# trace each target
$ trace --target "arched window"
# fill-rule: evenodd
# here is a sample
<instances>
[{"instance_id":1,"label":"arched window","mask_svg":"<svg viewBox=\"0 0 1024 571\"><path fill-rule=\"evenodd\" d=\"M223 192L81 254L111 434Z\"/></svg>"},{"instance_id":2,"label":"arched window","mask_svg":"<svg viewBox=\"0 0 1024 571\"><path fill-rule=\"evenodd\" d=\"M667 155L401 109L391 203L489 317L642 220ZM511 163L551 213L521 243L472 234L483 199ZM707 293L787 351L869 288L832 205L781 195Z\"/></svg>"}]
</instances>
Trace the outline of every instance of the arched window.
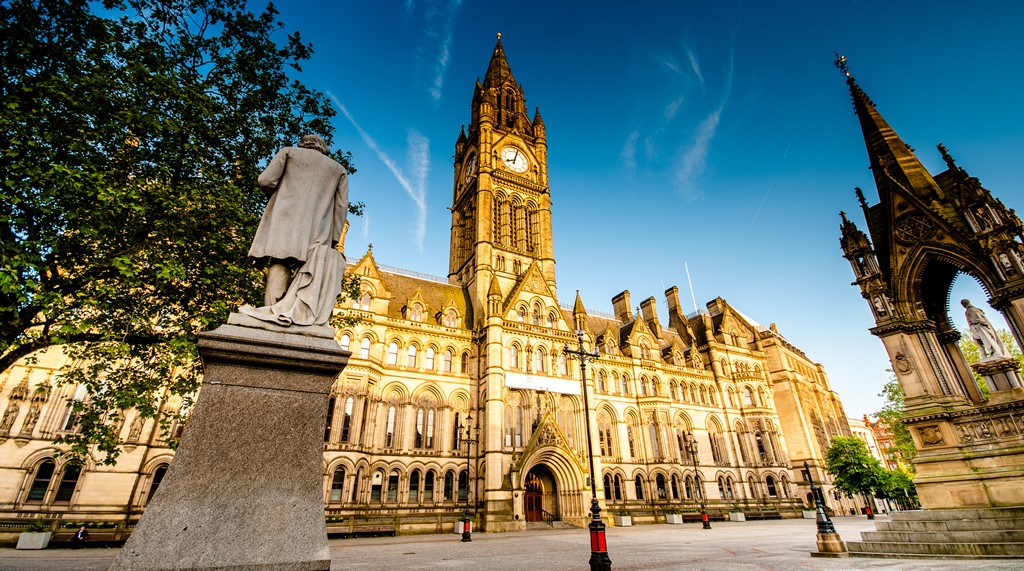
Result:
<instances>
[{"instance_id":1,"label":"arched window","mask_svg":"<svg viewBox=\"0 0 1024 571\"><path fill-rule=\"evenodd\" d=\"M384 479L383 471L379 470L373 473L371 484L371 501L380 501L382 497L383 477Z\"/></svg>"},{"instance_id":2,"label":"arched window","mask_svg":"<svg viewBox=\"0 0 1024 571\"><path fill-rule=\"evenodd\" d=\"M728 476L726 479L726 488L727 498L731 500L734 499L734 483L732 477Z\"/></svg>"},{"instance_id":3,"label":"arched window","mask_svg":"<svg viewBox=\"0 0 1024 571\"><path fill-rule=\"evenodd\" d=\"M443 497L445 501L450 501L454 499L454 472L450 470L445 473L444 477L443 490Z\"/></svg>"},{"instance_id":4,"label":"arched window","mask_svg":"<svg viewBox=\"0 0 1024 571\"><path fill-rule=\"evenodd\" d=\"M410 345L407 352L407 362L406 366L409 368L416 368L416 363L417 347L414 345Z\"/></svg>"},{"instance_id":5,"label":"arched window","mask_svg":"<svg viewBox=\"0 0 1024 571\"><path fill-rule=\"evenodd\" d=\"M534 353L534 372L540 373L545 372L545 353L542 347L536 347Z\"/></svg>"},{"instance_id":6,"label":"arched window","mask_svg":"<svg viewBox=\"0 0 1024 571\"><path fill-rule=\"evenodd\" d=\"M420 472L421 471L415 469L410 473L408 487L408 500L411 502L419 502Z\"/></svg>"},{"instance_id":7,"label":"arched window","mask_svg":"<svg viewBox=\"0 0 1024 571\"><path fill-rule=\"evenodd\" d=\"M766 487L767 487L768 496L772 498L777 498L778 496L775 479L770 475L765 478Z\"/></svg>"},{"instance_id":8,"label":"arched window","mask_svg":"<svg viewBox=\"0 0 1024 571\"><path fill-rule=\"evenodd\" d=\"M630 459L636 459L635 444L633 431L633 427L631 425L627 424L626 428L627 432L627 438L630 456Z\"/></svg>"},{"instance_id":9,"label":"arched window","mask_svg":"<svg viewBox=\"0 0 1024 571\"><path fill-rule=\"evenodd\" d=\"M387 361L387 365L396 365L397 363L398 346L397 342L392 342L389 346Z\"/></svg>"},{"instance_id":10,"label":"arched window","mask_svg":"<svg viewBox=\"0 0 1024 571\"><path fill-rule=\"evenodd\" d=\"M465 469L459 472L458 483L458 500L461 502L466 500L468 495L468 473Z\"/></svg>"},{"instance_id":11,"label":"arched window","mask_svg":"<svg viewBox=\"0 0 1024 571\"><path fill-rule=\"evenodd\" d=\"M390 448L394 446L395 424L397 410L395 406L391 405L387 411L384 445L386 448Z\"/></svg>"},{"instance_id":12,"label":"arched window","mask_svg":"<svg viewBox=\"0 0 1024 571\"><path fill-rule=\"evenodd\" d=\"M661 445L659 441L659 437L657 428L655 424L651 423L649 426L649 433L651 444L651 450L653 458L661 458Z\"/></svg>"},{"instance_id":13,"label":"arched window","mask_svg":"<svg viewBox=\"0 0 1024 571\"><path fill-rule=\"evenodd\" d=\"M651 388L651 392L652 396L661 396L661 386L660 382L656 379L652 381Z\"/></svg>"},{"instance_id":14,"label":"arched window","mask_svg":"<svg viewBox=\"0 0 1024 571\"><path fill-rule=\"evenodd\" d=\"M674 473L671 478L671 491L673 500L680 500L679 493L678 476Z\"/></svg>"},{"instance_id":15,"label":"arched window","mask_svg":"<svg viewBox=\"0 0 1024 571\"><path fill-rule=\"evenodd\" d=\"M42 502L50 485L51 480L55 470L55 463L48 459L39 464L36 470L26 501L36 503Z\"/></svg>"},{"instance_id":16,"label":"arched window","mask_svg":"<svg viewBox=\"0 0 1024 571\"><path fill-rule=\"evenodd\" d=\"M432 347L428 347L425 354L425 359L424 368L430 371L434 371L434 364L435 352Z\"/></svg>"},{"instance_id":17,"label":"arched window","mask_svg":"<svg viewBox=\"0 0 1024 571\"><path fill-rule=\"evenodd\" d=\"M762 433L759 431L755 433L755 440L759 456L762 463L767 464L768 462L768 457L766 451L764 442L762 437Z\"/></svg>"},{"instance_id":18,"label":"arched window","mask_svg":"<svg viewBox=\"0 0 1024 571\"><path fill-rule=\"evenodd\" d=\"M54 504L66 504L71 502L80 474L80 466L76 464L66 464L58 486L54 500Z\"/></svg>"},{"instance_id":19,"label":"arched window","mask_svg":"<svg viewBox=\"0 0 1024 571\"><path fill-rule=\"evenodd\" d=\"M606 392L607 387L606 386L606 378L605 373L602 371L598 373L597 380L597 390L602 393Z\"/></svg>"},{"instance_id":20,"label":"arched window","mask_svg":"<svg viewBox=\"0 0 1024 571\"><path fill-rule=\"evenodd\" d=\"M398 500L399 478L399 474L397 470L392 470L388 478L387 497L387 501L394 502Z\"/></svg>"},{"instance_id":21,"label":"arched window","mask_svg":"<svg viewBox=\"0 0 1024 571\"><path fill-rule=\"evenodd\" d=\"M744 404L747 406L753 406L754 404L753 397L753 393L750 387L743 387L743 394Z\"/></svg>"},{"instance_id":22,"label":"arched window","mask_svg":"<svg viewBox=\"0 0 1024 571\"><path fill-rule=\"evenodd\" d=\"M362 470L360 467L355 474L352 485L351 498L352 503L359 502L358 492L362 474Z\"/></svg>"},{"instance_id":23,"label":"arched window","mask_svg":"<svg viewBox=\"0 0 1024 571\"><path fill-rule=\"evenodd\" d=\"M369 293L364 293L361 298L360 303L361 309L365 311L369 311L370 307L371 297Z\"/></svg>"},{"instance_id":24,"label":"arched window","mask_svg":"<svg viewBox=\"0 0 1024 571\"><path fill-rule=\"evenodd\" d=\"M330 502L341 502L343 499L344 486L346 473L344 467L338 467L335 471L332 479L330 493Z\"/></svg>"},{"instance_id":25,"label":"arched window","mask_svg":"<svg viewBox=\"0 0 1024 571\"><path fill-rule=\"evenodd\" d=\"M559 353L558 359L559 371L562 376L568 376L569 374L568 370L568 366L566 357L564 353Z\"/></svg>"},{"instance_id":26,"label":"arched window","mask_svg":"<svg viewBox=\"0 0 1024 571\"><path fill-rule=\"evenodd\" d=\"M637 475L634 482L635 484L635 492L637 500L644 500L643 486L643 482L641 476Z\"/></svg>"},{"instance_id":27,"label":"arched window","mask_svg":"<svg viewBox=\"0 0 1024 571\"><path fill-rule=\"evenodd\" d=\"M547 327L551 328L555 327L555 325L557 321L555 314L553 312L549 312L547 318Z\"/></svg>"},{"instance_id":28,"label":"arched window","mask_svg":"<svg viewBox=\"0 0 1024 571\"><path fill-rule=\"evenodd\" d=\"M350 442L354 404L354 397L349 396L346 399L344 404L342 422L341 442Z\"/></svg>"},{"instance_id":29,"label":"arched window","mask_svg":"<svg viewBox=\"0 0 1024 571\"><path fill-rule=\"evenodd\" d=\"M621 394L625 396L630 395L629 384L629 379L627 375L623 375L621 379Z\"/></svg>"},{"instance_id":30,"label":"arched window","mask_svg":"<svg viewBox=\"0 0 1024 571\"><path fill-rule=\"evenodd\" d=\"M604 499L608 501L612 499L611 477L606 473L603 477L604 495Z\"/></svg>"},{"instance_id":31,"label":"arched window","mask_svg":"<svg viewBox=\"0 0 1024 571\"><path fill-rule=\"evenodd\" d=\"M693 499L694 495L693 481L692 477L688 475L685 479L684 484L685 499Z\"/></svg>"},{"instance_id":32,"label":"arched window","mask_svg":"<svg viewBox=\"0 0 1024 571\"><path fill-rule=\"evenodd\" d=\"M154 471L148 494L146 498L146 505L151 501L160 485L166 473L169 466L168 464L160 464Z\"/></svg>"},{"instance_id":33,"label":"arched window","mask_svg":"<svg viewBox=\"0 0 1024 571\"><path fill-rule=\"evenodd\" d=\"M371 342L369 338L366 337L362 339L360 349L360 359L368 359L369 355Z\"/></svg>"},{"instance_id":34,"label":"arched window","mask_svg":"<svg viewBox=\"0 0 1024 571\"><path fill-rule=\"evenodd\" d=\"M468 374L469 356L469 351L462 353L460 361L460 373L464 374Z\"/></svg>"},{"instance_id":35,"label":"arched window","mask_svg":"<svg viewBox=\"0 0 1024 571\"><path fill-rule=\"evenodd\" d=\"M784 473L780 480L779 495L784 498L789 497L789 482Z\"/></svg>"},{"instance_id":36,"label":"arched window","mask_svg":"<svg viewBox=\"0 0 1024 571\"><path fill-rule=\"evenodd\" d=\"M720 476L717 481L719 493L719 497L726 499L725 482L725 477Z\"/></svg>"},{"instance_id":37,"label":"arched window","mask_svg":"<svg viewBox=\"0 0 1024 571\"><path fill-rule=\"evenodd\" d=\"M351 340L350 335L344 333L339 341L339 347L343 350L348 352Z\"/></svg>"},{"instance_id":38,"label":"arched window","mask_svg":"<svg viewBox=\"0 0 1024 571\"><path fill-rule=\"evenodd\" d=\"M517 345L512 345L509 350L509 365L511 369L515 370L519 370L519 353Z\"/></svg>"},{"instance_id":39,"label":"arched window","mask_svg":"<svg viewBox=\"0 0 1024 571\"><path fill-rule=\"evenodd\" d=\"M759 490L757 488L754 477L752 475L748 477L748 484L752 498L755 499L759 498L760 496Z\"/></svg>"},{"instance_id":40,"label":"arched window","mask_svg":"<svg viewBox=\"0 0 1024 571\"><path fill-rule=\"evenodd\" d=\"M434 431L435 409L431 407L418 407L416 413L416 428L414 448L432 449L434 442Z\"/></svg>"},{"instance_id":41,"label":"arched window","mask_svg":"<svg viewBox=\"0 0 1024 571\"><path fill-rule=\"evenodd\" d=\"M523 323L526 321L526 315L527 311L525 306L521 305L517 310L517 318L518 322Z\"/></svg>"},{"instance_id":42,"label":"arched window","mask_svg":"<svg viewBox=\"0 0 1024 571\"><path fill-rule=\"evenodd\" d=\"M453 354L451 350L446 350L444 355L443 364L443 371L448 373L452 372L452 364Z\"/></svg>"},{"instance_id":43,"label":"arched window","mask_svg":"<svg viewBox=\"0 0 1024 571\"><path fill-rule=\"evenodd\" d=\"M427 471L424 478L423 499L425 502L429 502L433 500L433 495L435 484L435 473L432 471Z\"/></svg>"},{"instance_id":44,"label":"arched window","mask_svg":"<svg viewBox=\"0 0 1024 571\"><path fill-rule=\"evenodd\" d=\"M663 500L667 499L666 480L662 474L657 474L656 479L656 490L658 500Z\"/></svg>"},{"instance_id":45,"label":"arched window","mask_svg":"<svg viewBox=\"0 0 1024 571\"><path fill-rule=\"evenodd\" d=\"M531 316L531 323L534 325L540 325L541 317L540 319L541 312L539 306L534 306Z\"/></svg>"},{"instance_id":46,"label":"arched window","mask_svg":"<svg viewBox=\"0 0 1024 571\"><path fill-rule=\"evenodd\" d=\"M336 398L332 396L329 398L326 416L326 421L324 431L324 442L330 442L331 435L333 427L334 412L336 407Z\"/></svg>"},{"instance_id":47,"label":"arched window","mask_svg":"<svg viewBox=\"0 0 1024 571\"><path fill-rule=\"evenodd\" d=\"M638 379L638 388L639 396L647 396L647 389L646 380L642 378Z\"/></svg>"},{"instance_id":48,"label":"arched window","mask_svg":"<svg viewBox=\"0 0 1024 571\"><path fill-rule=\"evenodd\" d=\"M622 493L623 485L622 479L620 475L616 475L614 479L614 499L618 501L622 501Z\"/></svg>"}]
</instances>

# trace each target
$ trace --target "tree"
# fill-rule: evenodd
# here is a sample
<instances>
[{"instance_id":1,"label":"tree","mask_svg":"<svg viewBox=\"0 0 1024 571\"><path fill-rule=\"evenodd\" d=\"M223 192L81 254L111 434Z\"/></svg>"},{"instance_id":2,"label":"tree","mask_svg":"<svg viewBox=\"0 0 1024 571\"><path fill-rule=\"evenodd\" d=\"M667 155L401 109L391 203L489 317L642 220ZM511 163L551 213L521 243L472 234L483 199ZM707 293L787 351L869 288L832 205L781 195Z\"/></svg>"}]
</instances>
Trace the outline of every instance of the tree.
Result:
<instances>
[{"instance_id":1,"label":"tree","mask_svg":"<svg viewBox=\"0 0 1024 571\"><path fill-rule=\"evenodd\" d=\"M883 489L883 474L885 470L877 459L871 456L865 443L857 437L836 436L832 439L826 454L826 468L833 476L833 482L836 488L845 493L852 494L873 494L877 491Z\"/></svg>"},{"instance_id":2,"label":"tree","mask_svg":"<svg viewBox=\"0 0 1024 571\"><path fill-rule=\"evenodd\" d=\"M888 370L889 378L883 386L883 391L878 395L885 399L881 410L877 411L874 416L893 434L893 446L882 451L886 454L894 454L899 457L905 462L911 463L916 455L916 447L910 432L903 421L903 416L905 396L902 386L892 371Z\"/></svg>"},{"instance_id":3,"label":"tree","mask_svg":"<svg viewBox=\"0 0 1024 571\"><path fill-rule=\"evenodd\" d=\"M95 447L112 464L119 452L118 431L129 408L149 418L159 415L162 400L173 394L188 399L198 387L197 333L224 321L229 311L244 300L256 300L262 278L244 259L265 200L255 181L260 169L279 147L294 144L303 133L316 133L331 141L334 110L323 94L307 87L296 78L313 49L295 33L285 33L272 4L255 14L246 9L244 0L104 0L102 13L93 3L71 0L14 0L0 5L0 54L2 58L0 124L6 146L0 158L0 351L0 371L45 346L64 345L74 365L59 382L84 384L88 397L72 406L78 432L61 438L71 455L82 458ZM335 152L334 157L353 171L349 153Z\"/></svg>"}]
</instances>

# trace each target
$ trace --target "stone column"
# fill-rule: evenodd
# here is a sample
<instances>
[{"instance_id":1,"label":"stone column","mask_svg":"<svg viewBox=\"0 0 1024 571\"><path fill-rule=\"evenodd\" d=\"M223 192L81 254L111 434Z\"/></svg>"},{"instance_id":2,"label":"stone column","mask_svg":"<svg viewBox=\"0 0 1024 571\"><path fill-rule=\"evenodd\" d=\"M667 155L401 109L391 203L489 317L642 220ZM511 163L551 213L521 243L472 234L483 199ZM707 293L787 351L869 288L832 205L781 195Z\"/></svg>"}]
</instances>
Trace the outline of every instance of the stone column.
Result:
<instances>
[{"instance_id":1,"label":"stone column","mask_svg":"<svg viewBox=\"0 0 1024 571\"><path fill-rule=\"evenodd\" d=\"M296 334L225 324L214 331L200 334L199 349L206 373L198 401L170 469L128 542L122 549L109 570L230 569L234 571L276 570L317 571L330 569L323 499L323 438L329 394L334 379L346 365L350 353L342 350L332 337Z\"/></svg>"}]
</instances>

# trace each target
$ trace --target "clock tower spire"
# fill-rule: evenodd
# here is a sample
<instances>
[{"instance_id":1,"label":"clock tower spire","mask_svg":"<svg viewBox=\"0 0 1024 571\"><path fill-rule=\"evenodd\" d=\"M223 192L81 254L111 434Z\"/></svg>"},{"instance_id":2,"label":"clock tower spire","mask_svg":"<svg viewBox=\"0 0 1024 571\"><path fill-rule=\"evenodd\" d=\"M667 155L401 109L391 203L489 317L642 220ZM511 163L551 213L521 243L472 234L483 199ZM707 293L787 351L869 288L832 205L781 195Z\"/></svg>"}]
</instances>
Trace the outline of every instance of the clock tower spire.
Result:
<instances>
[{"instance_id":1,"label":"clock tower spire","mask_svg":"<svg viewBox=\"0 0 1024 571\"><path fill-rule=\"evenodd\" d=\"M555 280L548 179L546 130L538 109L532 119L528 116L523 88L514 79L499 35L483 80L476 83L471 104L471 122L466 133L460 132L455 147L449 282L466 288L476 315L486 315L487 296L495 279L499 289L507 294L532 265L536 264L551 291L555 292Z\"/></svg>"}]
</instances>

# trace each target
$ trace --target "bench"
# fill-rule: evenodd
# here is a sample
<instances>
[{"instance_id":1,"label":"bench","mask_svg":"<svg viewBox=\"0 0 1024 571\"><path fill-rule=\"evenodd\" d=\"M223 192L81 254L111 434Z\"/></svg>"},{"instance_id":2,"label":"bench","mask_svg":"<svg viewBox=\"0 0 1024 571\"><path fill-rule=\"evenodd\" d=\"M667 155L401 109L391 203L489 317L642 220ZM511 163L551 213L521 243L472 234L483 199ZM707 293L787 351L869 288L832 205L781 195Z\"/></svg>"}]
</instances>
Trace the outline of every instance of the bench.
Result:
<instances>
[{"instance_id":1,"label":"bench","mask_svg":"<svg viewBox=\"0 0 1024 571\"><path fill-rule=\"evenodd\" d=\"M396 525L390 524L356 523L353 525L328 525L327 530L328 537L340 537L345 538L359 536L369 536L373 537L384 536L396 536Z\"/></svg>"},{"instance_id":2,"label":"bench","mask_svg":"<svg viewBox=\"0 0 1024 571\"><path fill-rule=\"evenodd\" d=\"M701 522L703 521L700 513L682 513L682 518L684 523ZM717 512L708 512L708 520L722 522L726 521L726 517L722 514Z\"/></svg>"},{"instance_id":3,"label":"bench","mask_svg":"<svg viewBox=\"0 0 1024 571\"><path fill-rule=\"evenodd\" d=\"M781 513L776 511L761 511L757 512L745 512L744 514L747 520L779 520L783 519Z\"/></svg>"},{"instance_id":4,"label":"bench","mask_svg":"<svg viewBox=\"0 0 1024 571\"><path fill-rule=\"evenodd\" d=\"M122 546L125 542L129 534L126 533L122 534L115 529L88 530L89 534L89 539L84 542L83 547L115 547ZM60 548L72 547L74 545L73 538L78 529L62 530L53 533L50 543L51 547Z\"/></svg>"}]
</instances>

